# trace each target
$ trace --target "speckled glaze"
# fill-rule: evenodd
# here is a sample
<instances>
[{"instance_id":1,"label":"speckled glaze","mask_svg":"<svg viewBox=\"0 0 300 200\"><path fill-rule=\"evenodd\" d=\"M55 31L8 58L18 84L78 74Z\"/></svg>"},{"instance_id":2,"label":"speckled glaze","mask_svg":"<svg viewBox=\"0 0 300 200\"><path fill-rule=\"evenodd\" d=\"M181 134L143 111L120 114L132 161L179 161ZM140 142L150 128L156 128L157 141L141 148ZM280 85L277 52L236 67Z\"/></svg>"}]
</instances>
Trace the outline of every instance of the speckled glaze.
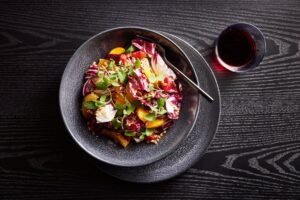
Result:
<instances>
[{"instance_id":1,"label":"speckled glaze","mask_svg":"<svg viewBox=\"0 0 300 200\"><path fill-rule=\"evenodd\" d=\"M192 130L195 123L196 116L198 115L199 109L205 110L206 104L211 104L199 95L197 91L181 81L183 85L183 100L179 118L176 122L167 132L157 145L144 143L140 144L131 143L126 149L121 148L110 140L101 136L97 136L93 135L88 131L86 123L80 112L80 107L82 99L81 92L82 86L84 82L84 74L90 64L102 57L105 57L112 48L119 46L127 46L134 37L138 34L154 39L165 48L167 57L173 64L179 68L193 80L198 83L198 78L192 65L183 51L169 39L158 32L146 29L134 27L123 27L112 29L98 34L87 41L76 51L69 61L64 72L61 82L59 94L59 102L63 120L71 136L82 149L98 160L112 165L129 167L146 165L155 162L173 152ZM204 86L204 88L208 88L209 78L202 78L200 86ZM218 105L218 101L213 103ZM203 126L208 126L204 123Z\"/></svg>"},{"instance_id":2,"label":"speckled glaze","mask_svg":"<svg viewBox=\"0 0 300 200\"><path fill-rule=\"evenodd\" d=\"M189 44L175 36L165 33L163 33L183 49L188 56L195 68L199 81L200 86L206 90L216 100L212 103L205 101L203 97L200 97L201 104L199 113L197 115L195 126L189 135L173 153L154 163L140 167L133 167L129 168L112 166L101 162L97 162L99 168L106 173L120 179L127 181L139 183L150 183L162 181L173 177L183 172L193 165L197 161L202 157L208 147L214 136L218 126L220 115L220 98L218 86L215 78L210 68L203 57L191 46Z\"/></svg>"}]
</instances>

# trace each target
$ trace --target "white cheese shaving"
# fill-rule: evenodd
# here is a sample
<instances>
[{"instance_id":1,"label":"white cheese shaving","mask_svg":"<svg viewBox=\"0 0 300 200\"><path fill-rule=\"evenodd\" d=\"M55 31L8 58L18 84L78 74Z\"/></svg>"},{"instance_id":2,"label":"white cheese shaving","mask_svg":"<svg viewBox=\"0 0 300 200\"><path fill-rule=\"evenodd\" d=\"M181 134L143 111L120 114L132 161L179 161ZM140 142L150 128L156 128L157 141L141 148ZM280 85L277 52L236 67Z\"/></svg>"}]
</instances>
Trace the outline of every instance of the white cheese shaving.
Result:
<instances>
[{"instance_id":1,"label":"white cheese shaving","mask_svg":"<svg viewBox=\"0 0 300 200\"><path fill-rule=\"evenodd\" d=\"M96 112L96 119L97 123L101 123L108 122L112 121L117 111L118 110L114 110L112 105L110 104L109 104L102 107L98 108Z\"/></svg>"}]
</instances>

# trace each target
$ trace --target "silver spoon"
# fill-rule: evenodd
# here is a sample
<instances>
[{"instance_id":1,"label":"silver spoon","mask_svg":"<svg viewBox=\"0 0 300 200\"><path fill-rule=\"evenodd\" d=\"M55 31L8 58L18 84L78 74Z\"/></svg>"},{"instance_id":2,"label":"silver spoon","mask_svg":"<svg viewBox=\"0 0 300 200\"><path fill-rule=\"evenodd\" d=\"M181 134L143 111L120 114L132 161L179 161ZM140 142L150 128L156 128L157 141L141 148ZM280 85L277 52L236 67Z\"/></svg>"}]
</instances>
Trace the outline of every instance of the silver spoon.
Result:
<instances>
[{"instance_id":1,"label":"silver spoon","mask_svg":"<svg viewBox=\"0 0 300 200\"><path fill-rule=\"evenodd\" d=\"M143 36L137 35L137 37L151 42L156 44L156 48L162 57L166 64L178 74L182 76L186 82L195 88L205 97L211 102L215 101L214 100L210 95L201 88L195 83L187 76L181 71L177 68L170 62L168 60L165 55L165 50L162 46L155 42L151 39Z\"/></svg>"}]
</instances>

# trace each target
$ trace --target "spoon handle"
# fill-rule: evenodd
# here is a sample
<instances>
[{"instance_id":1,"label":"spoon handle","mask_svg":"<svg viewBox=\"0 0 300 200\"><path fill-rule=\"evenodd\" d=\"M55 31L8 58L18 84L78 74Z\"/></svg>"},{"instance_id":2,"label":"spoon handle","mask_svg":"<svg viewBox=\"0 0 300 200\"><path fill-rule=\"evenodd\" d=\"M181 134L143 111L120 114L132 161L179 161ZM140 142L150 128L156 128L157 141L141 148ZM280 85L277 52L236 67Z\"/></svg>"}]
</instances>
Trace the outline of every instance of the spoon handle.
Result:
<instances>
[{"instance_id":1,"label":"spoon handle","mask_svg":"<svg viewBox=\"0 0 300 200\"><path fill-rule=\"evenodd\" d=\"M168 60L165 55L165 50L161 45L157 43L152 39L144 36L138 35L137 36L137 37L150 42L154 43L158 49L157 49L161 54L163 58L163 59L169 67L170 67L180 75L183 77L186 82L195 88L205 97L211 102L215 101L214 100L212 97L196 84L188 77L181 71L177 68L170 62Z\"/></svg>"}]
</instances>

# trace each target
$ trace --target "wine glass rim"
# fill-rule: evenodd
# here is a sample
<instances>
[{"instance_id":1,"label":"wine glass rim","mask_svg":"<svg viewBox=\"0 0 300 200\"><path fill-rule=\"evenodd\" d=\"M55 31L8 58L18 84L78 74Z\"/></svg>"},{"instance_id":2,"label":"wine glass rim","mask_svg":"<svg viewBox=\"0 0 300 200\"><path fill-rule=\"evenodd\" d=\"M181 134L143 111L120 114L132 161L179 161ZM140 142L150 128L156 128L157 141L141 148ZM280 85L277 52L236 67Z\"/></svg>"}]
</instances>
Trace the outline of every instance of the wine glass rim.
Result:
<instances>
[{"instance_id":1,"label":"wine glass rim","mask_svg":"<svg viewBox=\"0 0 300 200\"><path fill-rule=\"evenodd\" d=\"M266 50L266 41L264 35L260 29L256 26L252 24L244 22L238 22L240 23L235 23L228 26L224 29L221 32L218 36L218 37L215 43L215 54L217 59L220 64L229 70L233 72L241 73L242 72L248 71L258 66L261 61L263 60ZM220 57L218 47L219 40L222 34L228 30L229 29L238 26L245 26L239 30L244 30L250 34L252 36L254 32L258 35L259 39L258 40L253 39L256 44L256 52L254 58L250 60L246 63L241 65L230 65L223 61ZM250 27L252 31L250 32L249 30L245 30L245 27ZM257 41L259 41L259 45L257 45Z\"/></svg>"}]
</instances>

